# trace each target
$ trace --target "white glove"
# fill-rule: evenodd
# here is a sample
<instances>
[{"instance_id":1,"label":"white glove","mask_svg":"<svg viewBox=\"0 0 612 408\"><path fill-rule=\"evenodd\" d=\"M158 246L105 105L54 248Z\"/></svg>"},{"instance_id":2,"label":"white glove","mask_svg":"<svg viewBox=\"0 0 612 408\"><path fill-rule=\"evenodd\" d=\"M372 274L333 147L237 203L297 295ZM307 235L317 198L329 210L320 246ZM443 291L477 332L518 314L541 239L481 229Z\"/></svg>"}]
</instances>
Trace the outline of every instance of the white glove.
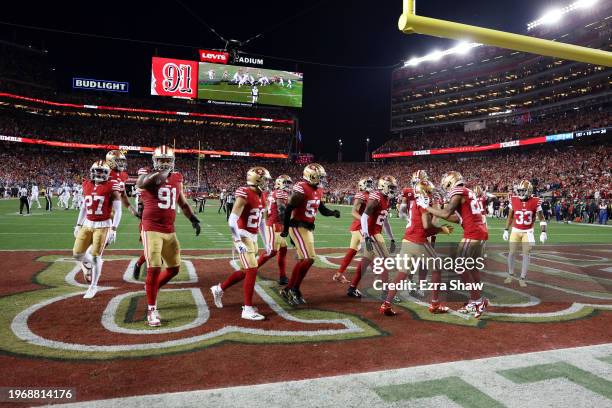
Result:
<instances>
[{"instance_id":1,"label":"white glove","mask_svg":"<svg viewBox=\"0 0 612 408\"><path fill-rule=\"evenodd\" d=\"M547 239L547 233L545 232L541 232L540 237L540 241L541 243L545 243Z\"/></svg>"},{"instance_id":2,"label":"white glove","mask_svg":"<svg viewBox=\"0 0 612 408\"><path fill-rule=\"evenodd\" d=\"M115 243L116 239L116 231L112 229L110 229L107 236L106 244L109 245Z\"/></svg>"},{"instance_id":3,"label":"white glove","mask_svg":"<svg viewBox=\"0 0 612 408\"><path fill-rule=\"evenodd\" d=\"M508 230L504 230L503 235L503 237L502 235L504 241L508 241L509 237L509 233Z\"/></svg>"},{"instance_id":4,"label":"white glove","mask_svg":"<svg viewBox=\"0 0 612 408\"><path fill-rule=\"evenodd\" d=\"M267 245L269 244L267 242L265 245L265 255L270 255L270 253L271 253L273 249L271 245Z\"/></svg>"},{"instance_id":5,"label":"white glove","mask_svg":"<svg viewBox=\"0 0 612 408\"><path fill-rule=\"evenodd\" d=\"M239 253L246 253L248 250L245 244L241 241L234 241L234 245L236 249Z\"/></svg>"},{"instance_id":6,"label":"white glove","mask_svg":"<svg viewBox=\"0 0 612 408\"><path fill-rule=\"evenodd\" d=\"M429 197L418 196L416 199L416 202L419 207L426 208L430 207L430 201Z\"/></svg>"},{"instance_id":7,"label":"white glove","mask_svg":"<svg viewBox=\"0 0 612 408\"><path fill-rule=\"evenodd\" d=\"M74 236L76 239L81 228L81 226L77 226L79 225L75 226L74 231Z\"/></svg>"}]
</instances>

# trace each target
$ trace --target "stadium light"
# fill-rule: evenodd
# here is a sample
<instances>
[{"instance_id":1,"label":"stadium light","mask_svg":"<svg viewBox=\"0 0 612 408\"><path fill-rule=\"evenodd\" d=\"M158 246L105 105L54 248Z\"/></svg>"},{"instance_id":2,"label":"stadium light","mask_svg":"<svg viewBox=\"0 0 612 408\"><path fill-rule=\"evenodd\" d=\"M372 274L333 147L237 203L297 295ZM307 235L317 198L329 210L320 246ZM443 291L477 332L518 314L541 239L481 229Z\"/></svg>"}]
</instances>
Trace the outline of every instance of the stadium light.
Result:
<instances>
[{"instance_id":1,"label":"stadium light","mask_svg":"<svg viewBox=\"0 0 612 408\"><path fill-rule=\"evenodd\" d=\"M578 8L587 8L592 6L597 3L598 0L580 0L575 3L577 9Z\"/></svg>"},{"instance_id":2,"label":"stadium light","mask_svg":"<svg viewBox=\"0 0 612 408\"><path fill-rule=\"evenodd\" d=\"M555 9L547 12L539 19L527 24L528 31L538 26L545 24L553 24L559 21L564 15L569 13L577 9L582 9L591 7L596 4L599 0L579 0L561 9Z\"/></svg>"},{"instance_id":3,"label":"stadium light","mask_svg":"<svg viewBox=\"0 0 612 408\"><path fill-rule=\"evenodd\" d=\"M564 14L562 10L560 9L553 9L544 14L544 15L540 20L542 24L554 24L560 21L562 18Z\"/></svg>"},{"instance_id":4,"label":"stadium light","mask_svg":"<svg viewBox=\"0 0 612 408\"><path fill-rule=\"evenodd\" d=\"M461 41L455 46L449 49L442 51L436 50L422 57L416 57L412 58L404 63L404 66L416 66L422 62L431 61L437 61L445 56L453 54L457 54L464 55L468 53L471 49L482 45L483 44L469 42L465 41Z\"/></svg>"}]
</instances>

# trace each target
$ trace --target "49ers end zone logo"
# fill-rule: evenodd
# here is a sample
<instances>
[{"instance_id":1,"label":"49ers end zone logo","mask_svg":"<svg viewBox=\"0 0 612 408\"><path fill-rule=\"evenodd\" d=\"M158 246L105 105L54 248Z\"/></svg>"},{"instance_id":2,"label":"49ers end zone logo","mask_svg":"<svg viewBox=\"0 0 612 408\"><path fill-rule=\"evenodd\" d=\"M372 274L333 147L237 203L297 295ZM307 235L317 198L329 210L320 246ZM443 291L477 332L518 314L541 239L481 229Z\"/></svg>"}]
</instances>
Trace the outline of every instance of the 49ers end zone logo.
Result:
<instances>
[{"instance_id":1,"label":"49ers end zone logo","mask_svg":"<svg viewBox=\"0 0 612 408\"><path fill-rule=\"evenodd\" d=\"M269 322L251 322L234 319L234 314L217 312L215 307L211 312L204 296L210 285L200 282L194 264L206 261L209 266L218 259L220 274L227 273L227 256L207 256L185 257L180 273L160 294L158 300L164 324L161 328L149 328L138 314L143 312L145 303L143 282L134 280L131 276L133 264L132 258L111 255L106 259L102 283L111 281L112 286L102 287L94 299L85 301L82 296L87 286L81 280L80 267L70 258L51 254L37 259L49 265L35 276L34 282L42 289L0 297L0 350L14 354L64 359L104 359L152 356L193 351L226 341L249 343L286 343L353 339L383 335L380 331L356 316L319 310L287 310L270 282L259 279L255 292L265 303Z\"/></svg>"}]
</instances>

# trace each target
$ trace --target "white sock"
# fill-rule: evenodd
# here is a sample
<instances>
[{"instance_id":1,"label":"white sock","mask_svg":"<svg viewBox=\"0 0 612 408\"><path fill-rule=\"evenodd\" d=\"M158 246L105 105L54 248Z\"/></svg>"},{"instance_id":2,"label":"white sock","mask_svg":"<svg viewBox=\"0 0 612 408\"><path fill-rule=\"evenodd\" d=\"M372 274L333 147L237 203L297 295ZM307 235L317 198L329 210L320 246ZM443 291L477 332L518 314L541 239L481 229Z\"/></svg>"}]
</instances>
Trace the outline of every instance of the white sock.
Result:
<instances>
[{"instance_id":1,"label":"white sock","mask_svg":"<svg viewBox=\"0 0 612 408\"><path fill-rule=\"evenodd\" d=\"M515 258L515 254L514 252L510 252L508 255L507 261L508 269L508 274L513 276Z\"/></svg>"},{"instance_id":2,"label":"white sock","mask_svg":"<svg viewBox=\"0 0 612 408\"><path fill-rule=\"evenodd\" d=\"M522 259L521 275L521 279L525 279L527 274L528 268L530 261L530 255L529 253L525 254L524 252Z\"/></svg>"}]
</instances>

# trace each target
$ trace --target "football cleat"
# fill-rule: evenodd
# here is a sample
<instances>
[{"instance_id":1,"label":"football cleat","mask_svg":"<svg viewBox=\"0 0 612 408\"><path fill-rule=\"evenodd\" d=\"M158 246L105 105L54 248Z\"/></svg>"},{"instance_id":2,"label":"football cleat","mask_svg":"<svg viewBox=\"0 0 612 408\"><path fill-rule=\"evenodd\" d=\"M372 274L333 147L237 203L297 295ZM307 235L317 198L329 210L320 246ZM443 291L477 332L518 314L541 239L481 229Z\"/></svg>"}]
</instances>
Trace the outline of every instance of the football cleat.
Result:
<instances>
[{"instance_id":1,"label":"football cleat","mask_svg":"<svg viewBox=\"0 0 612 408\"><path fill-rule=\"evenodd\" d=\"M504 284L509 284L511 283L513 279L512 275L508 275L504 281Z\"/></svg>"},{"instance_id":2,"label":"football cleat","mask_svg":"<svg viewBox=\"0 0 612 408\"><path fill-rule=\"evenodd\" d=\"M379 311L379 313L385 316L396 316L397 314L392 308L391 304L387 302L385 302L380 306Z\"/></svg>"},{"instance_id":3,"label":"football cleat","mask_svg":"<svg viewBox=\"0 0 612 408\"><path fill-rule=\"evenodd\" d=\"M342 274L338 272L337 272L333 275L332 279L335 283L336 282L344 284L350 283L350 281Z\"/></svg>"},{"instance_id":4,"label":"football cleat","mask_svg":"<svg viewBox=\"0 0 612 408\"><path fill-rule=\"evenodd\" d=\"M402 299L396 295L394 295L392 301L390 301L394 304L398 304L402 302ZM388 295L387 291L383 291L382 293L381 300L383 300L385 303L387 300L387 295Z\"/></svg>"},{"instance_id":5,"label":"football cleat","mask_svg":"<svg viewBox=\"0 0 612 408\"><path fill-rule=\"evenodd\" d=\"M264 320L266 316L264 316L259 313L258 313L257 309L251 306L243 306L242 309L242 313L241 315L242 319L258 321Z\"/></svg>"},{"instance_id":6,"label":"football cleat","mask_svg":"<svg viewBox=\"0 0 612 408\"><path fill-rule=\"evenodd\" d=\"M138 265L138 263L136 263L134 264L133 273L133 277L135 280L139 280L140 276L141 270L142 265Z\"/></svg>"},{"instance_id":7,"label":"football cleat","mask_svg":"<svg viewBox=\"0 0 612 408\"><path fill-rule=\"evenodd\" d=\"M219 283L218 285L212 286L210 289L211 293L212 293L215 305L218 308L223 308L222 300L223 292L223 291Z\"/></svg>"},{"instance_id":8,"label":"football cleat","mask_svg":"<svg viewBox=\"0 0 612 408\"><path fill-rule=\"evenodd\" d=\"M294 304L298 305L300 304L304 304L308 303L306 301L299 290L300 289L298 289L293 288L289 291L294 300Z\"/></svg>"},{"instance_id":9,"label":"football cleat","mask_svg":"<svg viewBox=\"0 0 612 408\"><path fill-rule=\"evenodd\" d=\"M355 287L350 286L347 291L347 296L357 298L361 298L362 296L361 292Z\"/></svg>"},{"instance_id":10,"label":"football cleat","mask_svg":"<svg viewBox=\"0 0 612 408\"><path fill-rule=\"evenodd\" d=\"M90 263L86 262L82 262L81 265L81 269L83 273L84 278L86 282L91 283L92 267L92 265Z\"/></svg>"},{"instance_id":11,"label":"football cleat","mask_svg":"<svg viewBox=\"0 0 612 408\"><path fill-rule=\"evenodd\" d=\"M435 314L447 313L450 309L446 306L441 305L439 302L432 302L428 309L430 313Z\"/></svg>"},{"instance_id":12,"label":"football cleat","mask_svg":"<svg viewBox=\"0 0 612 408\"><path fill-rule=\"evenodd\" d=\"M464 314L468 314L475 313L476 312L477 304L478 303L474 302L471 301L465 304L461 308L457 310L460 313Z\"/></svg>"},{"instance_id":13,"label":"football cleat","mask_svg":"<svg viewBox=\"0 0 612 408\"><path fill-rule=\"evenodd\" d=\"M281 276L278 281L278 283L280 286L284 286L288 284L288 280L287 276Z\"/></svg>"},{"instance_id":14,"label":"football cleat","mask_svg":"<svg viewBox=\"0 0 612 408\"><path fill-rule=\"evenodd\" d=\"M279 294L284 301L288 304L293 306L297 305L294 303L294 299L289 289L288 288L284 288L279 290Z\"/></svg>"},{"instance_id":15,"label":"football cleat","mask_svg":"<svg viewBox=\"0 0 612 408\"><path fill-rule=\"evenodd\" d=\"M96 294L98 290L97 286L90 286L87 290L83 297L83 298L88 299L89 299L93 298Z\"/></svg>"},{"instance_id":16,"label":"football cleat","mask_svg":"<svg viewBox=\"0 0 612 408\"><path fill-rule=\"evenodd\" d=\"M482 298L484 299L480 302L476 304L476 310L474 314L474 318L478 318L485 312L489 302L487 298Z\"/></svg>"},{"instance_id":17,"label":"football cleat","mask_svg":"<svg viewBox=\"0 0 612 408\"><path fill-rule=\"evenodd\" d=\"M522 287L527 287L527 284L525 279L524 278L520 278L519 281L519 285Z\"/></svg>"},{"instance_id":18,"label":"football cleat","mask_svg":"<svg viewBox=\"0 0 612 408\"><path fill-rule=\"evenodd\" d=\"M161 326L161 318L157 309L149 309L147 312L147 324L152 327L156 327Z\"/></svg>"}]
</instances>

